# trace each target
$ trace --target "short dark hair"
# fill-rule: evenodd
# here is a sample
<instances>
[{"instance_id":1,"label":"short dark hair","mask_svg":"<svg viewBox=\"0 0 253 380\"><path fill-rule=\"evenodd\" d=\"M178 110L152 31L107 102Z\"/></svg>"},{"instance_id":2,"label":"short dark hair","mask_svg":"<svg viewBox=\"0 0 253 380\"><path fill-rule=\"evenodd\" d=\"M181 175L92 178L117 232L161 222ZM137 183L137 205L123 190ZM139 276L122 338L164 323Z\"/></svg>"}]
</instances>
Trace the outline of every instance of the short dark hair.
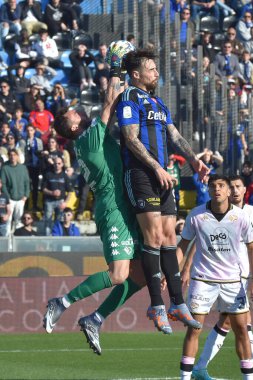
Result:
<instances>
[{"instance_id":1,"label":"short dark hair","mask_svg":"<svg viewBox=\"0 0 253 380\"><path fill-rule=\"evenodd\" d=\"M124 59L124 66L129 76L131 76L132 71L140 69L142 64L146 61L149 60L154 60L158 57L152 49L137 49L139 50L129 52Z\"/></svg>"},{"instance_id":2,"label":"short dark hair","mask_svg":"<svg viewBox=\"0 0 253 380\"><path fill-rule=\"evenodd\" d=\"M80 134L80 129L78 128L77 130L73 131L71 130L72 122L65 116L66 112L70 109L68 107L64 107L58 112L55 118L53 127L59 135L67 139L74 140L76 140ZM81 122L85 123L88 125L91 121L86 113L83 113Z\"/></svg>"},{"instance_id":3,"label":"short dark hair","mask_svg":"<svg viewBox=\"0 0 253 380\"><path fill-rule=\"evenodd\" d=\"M214 175L210 175L208 182L208 186L210 186L213 182L218 180L222 180L227 183L228 186L230 186L230 181L228 177L222 174L212 174Z\"/></svg>"},{"instance_id":4,"label":"short dark hair","mask_svg":"<svg viewBox=\"0 0 253 380\"><path fill-rule=\"evenodd\" d=\"M69 207L65 207L63 211L63 213L71 212L73 215L73 210Z\"/></svg>"},{"instance_id":5,"label":"short dark hair","mask_svg":"<svg viewBox=\"0 0 253 380\"><path fill-rule=\"evenodd\" d=\"M243 184L245 187L245 182L244 178L240 175L231 175L229 178L231 184L231 180L232 181L240 180Z\"/></svg>"}]
</instances>

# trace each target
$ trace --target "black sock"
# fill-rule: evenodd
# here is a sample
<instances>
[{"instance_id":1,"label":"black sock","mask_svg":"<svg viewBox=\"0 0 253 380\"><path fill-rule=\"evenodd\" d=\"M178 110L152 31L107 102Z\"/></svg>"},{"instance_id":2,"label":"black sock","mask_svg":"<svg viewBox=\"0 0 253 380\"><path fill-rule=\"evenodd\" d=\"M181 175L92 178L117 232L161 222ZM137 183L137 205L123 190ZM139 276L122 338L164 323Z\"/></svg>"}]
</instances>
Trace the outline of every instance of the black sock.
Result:
<instances>
[{"instance_id":1,"label":"black sock","mask_svg":"<svg viewBox=\"0 0 253 380\"><path fill-rule=\"evenodd\" d=\"M161 281L160 260L160 249L155 248L145 245L144 244L142 251L142 265L148 288L151 300L151 306L164 305L161 295L161 286L160 279Z\"/></svg>"},{"instance_id":2,"label":"black sock","mask_svg":"<svg viewBox=\"0 0 253 380\"><path fill-rule=\"evenodd\" d=\"M174 246L164 247L164 245L161 249L161 268L165 276L170 297L172 302L177 305L184 303L182 292L182 288L180 275L178 262L176 254L176 247Z\"/></svg>"}]
</instances>

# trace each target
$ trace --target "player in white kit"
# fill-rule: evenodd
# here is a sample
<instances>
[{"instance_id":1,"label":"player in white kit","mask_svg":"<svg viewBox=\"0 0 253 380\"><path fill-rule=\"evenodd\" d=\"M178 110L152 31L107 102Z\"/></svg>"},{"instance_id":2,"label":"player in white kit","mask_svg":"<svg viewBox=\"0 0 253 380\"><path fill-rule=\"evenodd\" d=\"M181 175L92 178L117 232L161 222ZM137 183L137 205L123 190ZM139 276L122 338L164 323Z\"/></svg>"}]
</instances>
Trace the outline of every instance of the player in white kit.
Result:
<instances>
[{"instance_id":1,"label":"player in white kit","mask_svg":"<svg viewBox=\"0 0 253 380\"><path fill-rule=\"evenodd\" d=\"M182 240L178 243L177 253L179 257L185 253L191 241L196 237L196 252L193 260L190 285L188 295L188 304L190 311L194 314L194 318L203 324L206 316L216 300L219 311L229 315L231 325L235 334L236 350L240 360L240 366L243 379L253 379L253 362L251 358L251 350L249 338L247 331L247 313L249 309L245 288L241 282L241 257L238 253L241 247L241 240L246 244L249 257L250 265L252 272L253 242L253 230L247 212L229 203L229 197L231 193L229 179L221 175L212 175L208 181L211 201L206 204L194 208L187 217L182 234ZM189 327L185 338L181 363L181 380L190 380L195 359L198 349L198 340L201 330L195 331Z\"/></svg>"}]
</instances>

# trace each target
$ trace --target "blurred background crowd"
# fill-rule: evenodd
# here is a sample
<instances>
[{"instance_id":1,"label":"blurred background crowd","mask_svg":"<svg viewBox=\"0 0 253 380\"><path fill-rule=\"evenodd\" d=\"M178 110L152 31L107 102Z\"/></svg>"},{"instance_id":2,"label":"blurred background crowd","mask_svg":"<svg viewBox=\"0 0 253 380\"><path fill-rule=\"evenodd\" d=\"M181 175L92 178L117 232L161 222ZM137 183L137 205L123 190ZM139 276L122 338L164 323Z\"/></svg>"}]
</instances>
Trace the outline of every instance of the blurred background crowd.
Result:
<instances>
[{"instance_id":1,"label":"blurred background crowd","mask_svg":"<svg viewBox=\"0 0 253 380\"><path fill-rule=\"evenodd\" d=\"M113 40L127 39L137 47L148 47L157 51L160 76L157 92L170 108L173 120L182 135L189 141L200 158L210 166L211 172L221 171L227 174L241 174L245 177L247 189L246 202L253 204L253 182L252 173L253 151L253 114L252 99L253 77L253 2L249 0L128 0L86 0L82 1L54 0L33 1L0 0L0 232L0 236L41 234L57 236L82 235L82 223L93 219L94 206L92 193L80 173L71 142L58 136L53 127L55 115L61 107L79 104L85 109L91 119L99 114L107 87L109 75L109 67L105 60L107 47ZM177 180L175 191L180 219L185 216L189 209L208 200L207 184L199 182L184 159L171 151L168 170ZM112 133L118 138L117 119L111 125ZM35 232L39 221L42 227ZM182 225L179 218L178 229Z\"/></svg>"}]
</instances>

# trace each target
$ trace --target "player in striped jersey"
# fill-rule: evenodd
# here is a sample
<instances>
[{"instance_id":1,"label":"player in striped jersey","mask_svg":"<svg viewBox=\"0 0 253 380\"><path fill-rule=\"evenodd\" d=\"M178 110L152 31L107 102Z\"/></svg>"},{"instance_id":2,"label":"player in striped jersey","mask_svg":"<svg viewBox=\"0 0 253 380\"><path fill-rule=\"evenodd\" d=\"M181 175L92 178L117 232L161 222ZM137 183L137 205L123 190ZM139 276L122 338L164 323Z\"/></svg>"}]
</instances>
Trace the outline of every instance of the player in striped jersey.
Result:
<instances>
[{"instance_id":1,"label":"player in striped jersey","mask_svg":"<svg viewBox=\"0 0 253 380\"><path fill-rule=\"evenodd\" d=\"M228 314L232 328L235 334L236 348L240 361L240 365L243 379L253 379L253 362L251 358L251 350L249 337L247 331L247 314L249 310L245 288L241 282L241 263L242 257L240 253L243 240L247 247L251 271L253 266L252 258L253 254L253 230L249 217L245 211L229 203L229 197L231 193L229 179L221 175L212 175L209 180L209 190L211 201L206 204L194 208L187 217L181 240L178 246L178 252L179 257L183 255L192 239L196 237L196 251L193 260L188 298L189 308L199 322L204 323L205 317L217 299L219 311ZM188 328L184 343L183 353L181 361L181 380L190 380L196 354L198 350L198 338L201 331Z\"/></svg>"},{"instance_id":2,"label":"player in striped jersey","mask_svg":"<svg viewBox=\"0 0 253 380\"><path fill-rule=\"evenodd\" d=\"M152 51L144 49L128 53L125 59L125 67L131 79L131 85L123 93L117 106L117 113L121 134L121 146L125 175L125 184L128 196L137 216L138 221L144 237L144 246L142 250L142 263L151 300L151 305L148 309L147 314L148 318L154 321L155 326L164 332L171 331L160 289L161 268L166 278L171 302L169 312L170 317L175 317L186 323L192 318L183 300L180 277L176 253L176 236L175 232L176 214L176 205L172 190L174 180L167 171L168 157L168 143L170 142L179 153L185 157L202 179L206 176L209 170L202 161L197 158L187 141L181 136L173 124L169 110L161 99L153 94L158 83L159 75L155 62L156 56Z\"/></svg>"},{"instance_id":3,"label":"player in striped jersey","mask_svg":"<svg viewBox=\"0 0 253 380\"><path fill-rule=\"evenodd\" d=\"M219 351L223 344L228 332L232 328L227 314L220 314L219 320L209 334L205 344L204 348L198 361L194 367L192 376L197 380L212 380L207 371L207 367L209 363ZM237 175L230 177L230 187L231 191L230 202L246 211L250 218L251 223L253 224L253 206L244 203L244 197L246 190L243 178ZM242 241L240 250L241 258L240 264L242 284L245 286L246 292L249 278L249 263L247 249L244 243ZM189 255L182 274L182 278L183 284L188 284L190 276L190 269L193 256ZM252 350L253 338L251 324L251 316L249 310L247 317L247 328L249 337L251 344L251 348Z\"/></svg>"}]
</instances>

